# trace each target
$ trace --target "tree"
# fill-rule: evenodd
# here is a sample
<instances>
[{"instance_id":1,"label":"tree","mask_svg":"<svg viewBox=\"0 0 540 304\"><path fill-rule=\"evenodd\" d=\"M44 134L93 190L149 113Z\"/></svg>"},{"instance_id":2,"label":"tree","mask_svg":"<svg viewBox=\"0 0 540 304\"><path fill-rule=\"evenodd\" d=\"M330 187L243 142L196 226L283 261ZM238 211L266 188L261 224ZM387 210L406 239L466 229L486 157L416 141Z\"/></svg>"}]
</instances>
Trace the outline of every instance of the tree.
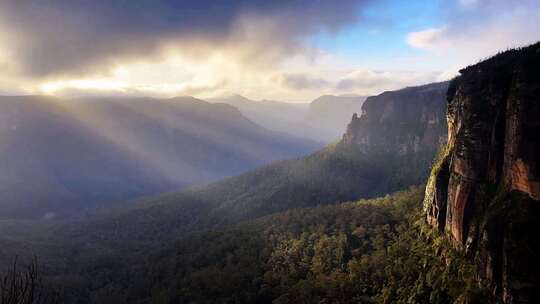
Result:
<instances>
[{"instance_id":1,"label":"tree","mask_svg":"<svg viewBox=\"0 0 540 304\"><path fill-rule=\"evenodd\" d=\"M37 259L34 258L31 264L24 268L18 268L17 259L15 259L11 268L5 273L0 275L0 304L54 304L59 303L58 293L46 289L40 272L38 266Z\"/></svg>"}]
</instances>

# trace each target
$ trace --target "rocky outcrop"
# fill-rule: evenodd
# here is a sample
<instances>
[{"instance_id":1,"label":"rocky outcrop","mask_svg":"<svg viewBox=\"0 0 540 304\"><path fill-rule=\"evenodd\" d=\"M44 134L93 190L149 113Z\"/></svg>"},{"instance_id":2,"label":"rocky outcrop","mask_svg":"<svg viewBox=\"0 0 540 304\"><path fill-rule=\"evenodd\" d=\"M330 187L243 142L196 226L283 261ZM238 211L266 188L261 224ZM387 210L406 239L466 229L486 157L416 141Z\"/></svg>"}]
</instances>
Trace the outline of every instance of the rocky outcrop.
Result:
<instances>
[{"instance_id":1,"label":"rocky outcrop","mask_svg":"<svg viewBox=\"0 0 540 304\"><path fill-rule=\"evenodd\" d=\"M505 303L540 303L540 164L538 160L540 153L540 42L526 48L504 52L490 59L460 71L461 75L452 81L448 90L448 143L438 156L427 185L424 205L428 223L449 235L455 246L464 250L477 266L479 282Z\"/></svg>"},{"instance_id":2,"label":"rocky outcrop","mask_svg":"<svg viewBox=\"0 0 540 304\"><path fill-rule=\"evenodd\" d=\"M363 158L373 165L372 178L385 177L386 188L377 189L381 193L388 193L397 189L403 189L411 185L424 183L429 174L433 159L440 146L446 142L446 92L448 85L447 83L434 83L426 85L385 92L377 96L369 97L363 105L361 115L354 114L341 141L337 144L347 149L351 148L356 153L363 154Z\"/></svg>"},{"instance_id":3,"label":"rocky outcrop","mask_svg":"<svg viewBox=\"0 0 540 304\"><path fill-rule=\"evenodd\" d=\"M361 116L354 114L343 138L344 144L354 144L366 151L398 153L402 155L424 151L435 152L446 140L446 122L445 118L446 108L446 94L448 83L443 82L385 92L377 96L368 97L363 106Z\"/></svg>"}]
</instances>

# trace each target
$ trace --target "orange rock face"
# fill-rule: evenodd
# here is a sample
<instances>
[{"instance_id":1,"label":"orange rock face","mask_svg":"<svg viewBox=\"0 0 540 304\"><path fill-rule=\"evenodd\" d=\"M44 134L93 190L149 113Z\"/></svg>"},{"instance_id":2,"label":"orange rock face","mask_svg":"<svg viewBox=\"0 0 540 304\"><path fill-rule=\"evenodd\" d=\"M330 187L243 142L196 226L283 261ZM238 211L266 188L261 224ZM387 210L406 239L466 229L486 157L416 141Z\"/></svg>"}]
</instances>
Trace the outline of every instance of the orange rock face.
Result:
<instances>
[{"instance_id":1,"label":"orange rock face","mask_svg":"<svg viewBox=\"0 0 540 304\"><path fill-rule=\"evenodd\" d=\"M468 228L466 209L471 199L472 192L474 188L474 183L464 181L462 177L460 177L455 175L450 177L450 184L453 187L449 189L448 198L448 206L446 222L447 232L448 230L457 244L463 244L466 237L466 231Z\"/></svg>"},{"instance_id":2,"label":"orange rock face","mask_svg":"<svg viewBox=\"0 0 540 304\"><path fill-rule=\"evenodd\" d=\"M504 303L540 303L540 93L540 43L525 48L502 53L488 60L462 70L460 76L450 83L448 91L448 143L444 162L435 170L427 184L424 206L428 223L451 237L456 247L464 249L477 265L478 280Z\"/></svg>"},{"instance_id":3,"label":"orange rock face","mask_svg":"<svg viewBox=\"0 0 540 304\"><path fill-rule=\"evenodd\" d=\"M535 178L531 173L529 166L520 159L518 159L511 168L509 173L510 177L510 184L512 189L520 191L528 194L532 198L536 200L540 201L540 181L533 179Z\"/></svg>"}]
</instances>

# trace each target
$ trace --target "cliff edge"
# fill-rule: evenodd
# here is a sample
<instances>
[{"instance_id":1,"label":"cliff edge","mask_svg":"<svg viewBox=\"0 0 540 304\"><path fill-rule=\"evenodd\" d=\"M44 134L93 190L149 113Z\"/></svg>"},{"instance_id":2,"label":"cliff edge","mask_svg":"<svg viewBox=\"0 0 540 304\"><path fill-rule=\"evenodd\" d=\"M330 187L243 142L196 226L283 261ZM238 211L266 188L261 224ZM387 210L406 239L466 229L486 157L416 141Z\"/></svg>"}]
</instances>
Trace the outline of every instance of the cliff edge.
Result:
<instances>
[{"instance_id":1,"label":"cliff edge","mask_svg":"<svg viewBox=\"0 0 540 304\"><path fill-rule=\"evenodd\" d=\"M447 94L448 108L447 118L448 130L448 142L438 155L426 188L424 206L428 223L450 236L456 248L462 248L477 266L478 281L504 303L540 303L540 164L538 160L540 153L540 42L525 48L507 51L460 71L460 75L450 83Z\"/></svg>"},{"instance_id":2,"label":"cliff edge","mask_svg":"<svg viewBox=\"0 0 540 304\"><path fill-rule=\"evenodd\" d=\"M342 141L346 144L356 144L365 152L381 152L398 153L402 155L424 151L429 151L432 156L439 146L446 142L446 122L445 118L446 106L445 99L448 83L444 82L408 88L395 91L388 91L376 96L368 97L362 107L362 112L360 116L355 114L344 135Z\"/></svg>"}]
</instances>

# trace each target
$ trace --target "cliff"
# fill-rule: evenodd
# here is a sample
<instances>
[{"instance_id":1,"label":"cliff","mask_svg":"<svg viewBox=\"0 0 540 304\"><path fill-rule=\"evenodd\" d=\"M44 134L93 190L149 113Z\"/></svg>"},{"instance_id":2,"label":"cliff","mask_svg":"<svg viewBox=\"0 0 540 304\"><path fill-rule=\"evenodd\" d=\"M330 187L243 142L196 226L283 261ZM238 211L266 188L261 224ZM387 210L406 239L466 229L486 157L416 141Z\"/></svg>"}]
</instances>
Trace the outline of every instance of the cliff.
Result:
<instances>
[{"instance_id":1,"label":"cliff","mask_svg":"<svg viewBox=\"0 0 540 304\"><path fill-rule=\"evenodd\" d=\"M437 148L446 141L446 125L445 118L446 104L445 99L448 82L443 82L385 92L377 96L368 97L363 106L361 116L354 114L351 122L348 126L343 138L345 144L358 145L365 152L387 152L394 153L398 150L401 155L426 151L432 156Z\"/></svg>"},{"instance_id":2,"label":"cliff","mask_svg":"<svg viewBox=\"0 0 540 304\"><path fill-rule=\"evenodd\" d=\"M540 164L537 159L540 153L540 42L526 48L508 51L460 71L461 75L451 82L447 93L448 109L447 120L449 141L438 157L427 185L424 205L428 223L449 235L456 248L462 248L477 266L478 282L505 303L540 303Z\"/></svg>"}]
</instances>

